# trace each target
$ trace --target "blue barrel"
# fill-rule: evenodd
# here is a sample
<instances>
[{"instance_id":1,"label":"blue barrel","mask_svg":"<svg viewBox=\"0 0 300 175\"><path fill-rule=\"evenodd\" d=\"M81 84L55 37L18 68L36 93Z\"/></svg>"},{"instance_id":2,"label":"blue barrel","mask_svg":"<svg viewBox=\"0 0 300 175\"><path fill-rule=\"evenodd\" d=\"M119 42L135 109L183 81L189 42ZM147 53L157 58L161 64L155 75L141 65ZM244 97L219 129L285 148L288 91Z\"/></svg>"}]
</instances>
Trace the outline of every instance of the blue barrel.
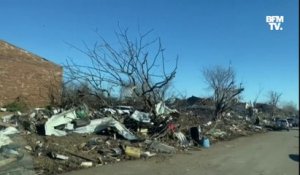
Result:
<instances>
[{"instance_id":1,"label":"blue barrel","mask_svg":"<svg viewBox=\"0 0 300 175\"><path fill-rule=\"evenodd\" d=\"M210 146L210 142L208 138L203 138L203 147L205 148L209 148Z\"/></svg>"}]
</instances>

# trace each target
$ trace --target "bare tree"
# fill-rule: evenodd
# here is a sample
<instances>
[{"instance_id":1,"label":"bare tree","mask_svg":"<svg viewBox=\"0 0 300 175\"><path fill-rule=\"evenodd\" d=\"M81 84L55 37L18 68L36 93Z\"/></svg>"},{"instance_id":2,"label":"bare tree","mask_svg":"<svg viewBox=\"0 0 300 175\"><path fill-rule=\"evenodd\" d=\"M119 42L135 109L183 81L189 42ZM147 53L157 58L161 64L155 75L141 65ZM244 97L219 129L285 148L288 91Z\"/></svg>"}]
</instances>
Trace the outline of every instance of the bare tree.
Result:
<instances>
[{"instance_id":1,"label":"bare tree","mask_svg":"<svg viewBox=\"0 0 300 175\"><path fill-rule=\"evenodd\" d=\"M276 111L277 107L279 101L281 96L282 96L282 93L281 93L274 91L269 91L268 95L269 101L267 102L271 105L272 109L271 113L271 117L273 117Z\"/></svg>"},{"instance_id":2,"label":"bare tree","mask_svg":"<svg viewBox=\"0 0 300 175\"><path fill-rule=\"evenodd\" d=\"M264 88L260 87L253 101L253 105L255 106L257 102L257 101L261 94L263 90L263 89Z\"/></svg>"},{"instance_id":3,"label":"bare tree","mask_svg":"<svg viewBox=\"0 0 300 175\"><path fill-rule=\"evenodd\" d=\"M241 83L237 86L235 81L235 71L230 67L226 68L220 66L216 66L212 68L207 68L203 70L203 75L207 84L208 84L209 88L213 90L214 92L214 96L215 110L214 114L215 118L213 119L220 119L223 115L226 112L231 109L233 105L235 105L238 101L238 96L244 89Z\"/></svg>"},{"instance_id":4,"label":"bare tree","mask_svg":"<svg viewBox=\"0 0 300 175\"><path fill-rule=\"evenodd\" d=\"M279 93L274 91L270 91L268 94L269 100L269 104L275 107L277 107L279 101L281 96L282 96L282 93Z\"/></svg>"},{"instance_id":5,"label":"bare tree","mask_svg":"<svg viewBox=\"0 0 300 175\"><path fill-rule=\"evenodd\" d=\"M130 89L130 96L141 99L145 106L146 110L154 112L155 105L159 99L162 90L174 79L176 73L178 57L173 68L169 69L165 66L166 64L164 54L164 49L162 46L160 38L149 40L147 39L152 30L145 33L139 33L139 37L132 40L129 37L128 30L119 28L119 31L115 33L118 40L118 46L114 47L109 43L100 35L98 34L102 44L97 43L92 47L85 46L85 51L74 46L72 46L87 56L90 61L90 65L79 65L71 61L66 66L68 75L70 80L85 80L95 89L102 90L108 87L115 88L119 88Z\"/></svg>"}]
</instances>

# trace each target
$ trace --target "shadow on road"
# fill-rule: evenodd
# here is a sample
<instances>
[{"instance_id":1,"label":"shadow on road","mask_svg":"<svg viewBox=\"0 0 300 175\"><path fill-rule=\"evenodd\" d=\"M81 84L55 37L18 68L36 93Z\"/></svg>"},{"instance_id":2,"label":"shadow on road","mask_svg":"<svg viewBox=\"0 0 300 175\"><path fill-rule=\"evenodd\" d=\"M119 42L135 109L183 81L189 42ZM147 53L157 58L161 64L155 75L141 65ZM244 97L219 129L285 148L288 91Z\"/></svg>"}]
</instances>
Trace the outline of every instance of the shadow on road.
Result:
<instances>
[{"instance_id":1,"label":"shadow on road","mask_svg":"<svg viewBox=\"0 0 300 175\"><path fill-rule=\"evenodd\" d=\"M293 154L289 154L289 158L295 161L298 161L299 163L299 155Z\"/></svg>"}]
</instances>

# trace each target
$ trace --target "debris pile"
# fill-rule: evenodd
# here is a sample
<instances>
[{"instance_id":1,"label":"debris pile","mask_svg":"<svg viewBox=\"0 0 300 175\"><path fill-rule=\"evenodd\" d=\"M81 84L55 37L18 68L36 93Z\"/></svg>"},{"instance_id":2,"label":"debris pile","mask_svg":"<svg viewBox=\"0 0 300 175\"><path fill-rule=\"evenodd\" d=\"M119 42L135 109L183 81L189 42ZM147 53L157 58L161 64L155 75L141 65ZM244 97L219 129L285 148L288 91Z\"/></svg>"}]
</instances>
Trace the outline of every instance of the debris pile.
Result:
<instances>
[{"instance_id":1,"label":"debris pile","mask_svg":"<svg viewBox=\"0 0 300 175\"><path fill-rule=\"evenodd\" d=\"M187 123L188 118L180 114L177 110L168 108L162 101L156 105L155 114L137 110L129 106L120 106L112 108L103 108L96 110L89 109L88 106L84 105L65 110L61 109L55 109L51 110L38 108L27 114L10 114L1 118L0 143L0 169L9 165L11 162L18 161L23 158L25 152L33 158L33 165L34 171L38 174L57 174L73 170L89 167L98 166L134 159L146 159L156 156L172 155L177 152L191 150L201 150L200 147L208 148L210 145L209 141L214 142L218 140L230 139L235 136L242 135L246 135L256 132L260 132L264 129L256 127L248 121L244 120L230 119L226 118L222 121L212 122ZM22 143L12 140L11 135L18 134L24 139ZM11 145L18 145L16 148Z\"/></svg>"}]
</instances>

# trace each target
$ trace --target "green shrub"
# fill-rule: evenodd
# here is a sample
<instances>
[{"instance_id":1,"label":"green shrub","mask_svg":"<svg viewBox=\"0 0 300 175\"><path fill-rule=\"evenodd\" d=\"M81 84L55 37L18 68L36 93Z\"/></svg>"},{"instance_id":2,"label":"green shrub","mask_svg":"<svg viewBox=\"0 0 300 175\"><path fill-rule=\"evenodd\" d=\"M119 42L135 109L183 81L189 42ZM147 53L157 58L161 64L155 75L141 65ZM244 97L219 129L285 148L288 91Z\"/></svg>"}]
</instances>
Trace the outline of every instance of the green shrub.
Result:
<instances>
[{"instance_id":1,"label":"green shrub","mask_svg":"<svg viewBox=\"0 0 300 175\"><path fill-rule=\"evenodd\" d=\"M27 110L28 108L25 102L21 101L15 101L13 102L8 104L3 107L7 108L7 111L12 112L14 112L18 111L23 112Z\"/></svg>"}]
</instances>

